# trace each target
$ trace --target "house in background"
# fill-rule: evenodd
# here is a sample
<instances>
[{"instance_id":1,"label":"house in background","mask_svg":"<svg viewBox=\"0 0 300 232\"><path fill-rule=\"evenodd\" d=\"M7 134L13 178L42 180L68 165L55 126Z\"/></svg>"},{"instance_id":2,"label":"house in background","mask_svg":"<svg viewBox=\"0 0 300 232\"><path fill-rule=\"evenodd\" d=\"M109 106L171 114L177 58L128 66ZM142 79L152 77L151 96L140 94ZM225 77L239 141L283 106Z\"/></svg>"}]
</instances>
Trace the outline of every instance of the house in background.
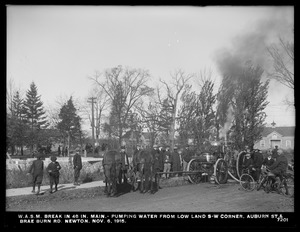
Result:
<instances>
[{"instance_id":1,"label":"house in background","mask_svg":"<svg viewBox=\"0 0 300 232\"><path fill-rule=\"evenodd\" d=\"M271 148L273 149L277 144L278 148L282 148L283 150L294 149L294 147L295 127L276 127L276 122L272 122L271 127L265 127L262 133L262 139L253 146L256 148L262 150L266 150Z\"/></svg>"}]
</instances>

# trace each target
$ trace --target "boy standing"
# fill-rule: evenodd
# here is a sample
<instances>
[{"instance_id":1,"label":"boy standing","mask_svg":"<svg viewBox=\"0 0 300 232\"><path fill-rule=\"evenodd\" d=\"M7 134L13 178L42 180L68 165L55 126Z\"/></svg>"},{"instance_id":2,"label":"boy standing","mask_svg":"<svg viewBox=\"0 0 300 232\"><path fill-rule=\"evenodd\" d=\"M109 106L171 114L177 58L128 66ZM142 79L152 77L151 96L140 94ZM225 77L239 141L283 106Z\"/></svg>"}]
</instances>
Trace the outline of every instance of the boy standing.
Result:
<instances>
[{"instance_id":1,"label":"boy standing","mask_svg":"<svg viewBox=\"0 0 300 232\"><path fill-rule=\"evenodd\" d=\"M53 183L55 186L55 192L58 191L57 186L59 182L59 171L61 168L60 163L56 161L57 159L57 157L55 156L51 156L51 158L50 158L52 162L48 165L47 170L49 174L50 182L50 193L53 193Z\"/></svg>"},{"instance_id":2,"label":"boy standing","mask_svg":"<svg viewBox=\"0 0 300 232\"><path fill-rule=\"evenodd\" d=\"M35 193L35 188L36 184L38 186L38 190L36 194L37 195L39 195L40 191L40 187L43 179L43 176L44 164L41 158L42 158L41 154L36 154L37 160L34 160L27 174L32 174L33 182L33 188L32 193Z\"/></svg>"}]
</instances>

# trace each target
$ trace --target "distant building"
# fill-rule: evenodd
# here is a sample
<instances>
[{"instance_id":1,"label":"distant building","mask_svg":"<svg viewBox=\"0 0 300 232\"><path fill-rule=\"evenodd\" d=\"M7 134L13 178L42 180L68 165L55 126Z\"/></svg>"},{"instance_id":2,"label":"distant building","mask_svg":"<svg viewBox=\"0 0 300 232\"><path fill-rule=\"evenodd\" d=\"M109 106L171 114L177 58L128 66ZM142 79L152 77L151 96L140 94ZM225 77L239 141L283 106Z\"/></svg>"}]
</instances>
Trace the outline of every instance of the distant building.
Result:
<instances>
[{"instance_id":1,"label":"distant building","mask_svg":"<svg viewBox=\"0 0 300 232\"><path fill-rule=\"evenodd\" d=\"M290 149L294 149L294 147L295 127L276 127L276 124L277 123L273 122L271 127L265 127L262 134L262 139L258 142L256 143L254 147L259 149L262 150L266 150L272 148L272 149L277 145L279 149L280 148L285 149L283 150Z\"/></svg>"}]
</instances>

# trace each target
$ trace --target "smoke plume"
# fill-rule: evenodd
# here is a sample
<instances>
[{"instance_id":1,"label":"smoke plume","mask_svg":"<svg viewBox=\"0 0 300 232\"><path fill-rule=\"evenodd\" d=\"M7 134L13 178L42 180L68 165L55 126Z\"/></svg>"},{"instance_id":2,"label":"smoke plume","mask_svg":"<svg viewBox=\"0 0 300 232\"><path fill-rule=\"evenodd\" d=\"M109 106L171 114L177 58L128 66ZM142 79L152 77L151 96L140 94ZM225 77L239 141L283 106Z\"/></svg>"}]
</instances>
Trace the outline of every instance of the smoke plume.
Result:
<instances>
[{"instance_id":1,"label":"smoke plume","mask_svg":"<svg viewBox=\"0 0 300 232\"><path fill-rule=\"evenodd\" d=\"M270 7L266 13L266 19L258 21L254 24L249 24L245 30L240 32L240 34L234 37L228 47L220 49L216 52L214 57L218 69L222 77L239 78L245 67L248 62L255 66L259 66L267 72L272 68L272 64L269 59L270 59L267 49L271 44L279 42L279 37L289 41L293 40L293 35L294 23L293 19L294 11L293 7ZM231 107L227 110L227 121L221 129L220 132L220 138L224 138L229 129L230 129L233 117L233 111Z\"/></svg>"},{"instance_id":2,"label":"smoke plume","mask_svg":"<svg viewBox=\"0 0 300 232\"><path fill-rule=\"evenodd\" d=\"M226 138L226 135L230 128L231 128L233 117L234 119L233 110L232 106L230 106L227 111L227 115L225 124L224 125L220 130L219 137L222 138Z\"/></svg>"},{"instance_id":3,"label":"smoke plume","mask_svg":"<svg viewBox=\"0 0 300 232\"><path fill-rule=\"evenodd\" d=\"M215 55L215 61L220 72L223 76L225 75L236 78L243 69L245 63L251 61L252 64L256 66L258 65L265 70L270 69L270 63L268 60L267 47L274 43L278 42L279 36L285 38L293 36L293 8L289 7L275 7L270 9L270 17L259 21L254 25L249 24L249 27L244 30L246 31L241 31L240 34L233 38L232 43L229 47L218 50Z\"/></svg>"}]
</instances>

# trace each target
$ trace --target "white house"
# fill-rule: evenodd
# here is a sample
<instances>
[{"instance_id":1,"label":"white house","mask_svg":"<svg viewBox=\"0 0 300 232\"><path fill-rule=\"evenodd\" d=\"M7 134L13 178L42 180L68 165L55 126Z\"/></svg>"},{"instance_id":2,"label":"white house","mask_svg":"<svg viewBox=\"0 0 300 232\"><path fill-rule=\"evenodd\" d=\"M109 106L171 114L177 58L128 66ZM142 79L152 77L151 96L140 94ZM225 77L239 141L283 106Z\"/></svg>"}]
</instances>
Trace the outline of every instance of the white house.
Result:
<instances>
[{"instance_id":1,"label":"white house","mask_svg":"<svg viewBox=\"0 0 300 232\"><path fill-rule=\"evenodd\" d=\"M294 147L295 127L276 127L276 123L273 122L271 127L265 127L263 132L262 135L262 139L258 142L256 143L254 147L259 149L262 150L266 150L271 148L273 149L277 144L278 148L280 148L285 149L283 150L290 149L294 149Z\"/></svg>"}]
</instances>

